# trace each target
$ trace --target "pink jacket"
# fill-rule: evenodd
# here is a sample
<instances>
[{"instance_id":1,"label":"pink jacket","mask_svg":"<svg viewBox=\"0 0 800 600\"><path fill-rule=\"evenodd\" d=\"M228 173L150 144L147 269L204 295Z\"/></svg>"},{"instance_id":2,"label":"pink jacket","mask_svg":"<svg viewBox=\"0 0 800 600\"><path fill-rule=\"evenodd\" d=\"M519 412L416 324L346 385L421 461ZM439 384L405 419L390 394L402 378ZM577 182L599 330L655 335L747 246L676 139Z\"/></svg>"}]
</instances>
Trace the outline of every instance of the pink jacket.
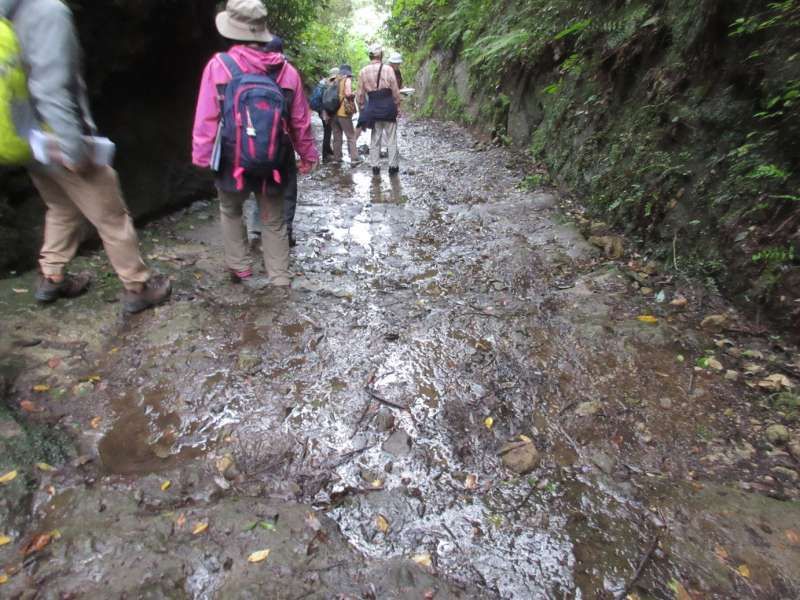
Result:
<instances>
[{"instance_id":1,"label":"pink jacket","mask_svg":"<svg viewBox=\"0 0 800 600\"><path fill-rule=\"evenodd\" d=\"M315 162L319 160L311 129L311 112L303 90L301 79L296 69L279 53L267 53L248 46L236 45L227 52L246 73L265 72L268 68L284 63L277 80L281 88L293 91L293 98L290 110L291 119L288 129L295 150L304 162ZM200 167L209 168L220 114L217 86L227 84L231 78L229 72L216 54L208 63L204 70L198 97L193 133L192 163Z\"/></svg>"}]
</instances>

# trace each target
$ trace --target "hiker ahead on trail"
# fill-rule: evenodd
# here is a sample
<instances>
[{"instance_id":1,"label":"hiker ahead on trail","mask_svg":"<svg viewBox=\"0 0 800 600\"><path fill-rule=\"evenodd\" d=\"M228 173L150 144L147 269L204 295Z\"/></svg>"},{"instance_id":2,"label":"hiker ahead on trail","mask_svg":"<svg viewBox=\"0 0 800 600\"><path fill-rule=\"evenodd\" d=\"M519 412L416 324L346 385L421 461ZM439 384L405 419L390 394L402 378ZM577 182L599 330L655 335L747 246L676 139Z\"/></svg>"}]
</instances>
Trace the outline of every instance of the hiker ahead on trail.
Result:
<instances>
[{"instance_id":1,"label":"hiker ahead on trail","mask_svg":"<svg viewBox=\"0 0 800 600\"><path fill-rule=\"evenodd\" d=\"M357 100L361 113L358 126L372 129L370 148L370 162L374 174L380 174L380 151L381 140L384 134L389 150L389 175L397 174L399 170L399 154L397 140L397 119L400 103L400 94L394 70L390 67L383 64L383 48L374 44L369 51L371 63L361 70L358 83Z\"/></svg>"},{"instance_id":2,"label":"hiker ahead on trail","mask_svg":"<svg viewBox=\"0 0 800 600\"><path fill-rule=\"evenodd\" d=\"M278 286L290 286L289 247L283 202L292 148L300 155L299 173L311 172L319 158L311 131L311 115L298 72L282 54L261 46L274 39L266 24L267 12L261 0L228 0L226 10L216 16L217 29L223 37L234 42L228 52L215 55L205 67L199 93L193 135L193 163L199 166L212 168L216 172L226 264L234 281L255 282L248 254L248 246L242 218L243 203L251 192L258 198L262 215L262 247L269 283Z\"/></svg>"},{"instance_id":3,"label":"hiker ahead on trail","mask_svg":"<svg viewBox=\"0 0 800 600\"><path fill-rule=\"evenodd\" d=\"M95 137L95 125L89 110L88 96L81 72L81 50L70 9L59 0L0 0L0 50L4 73L0 85L0 102L11 102L16 95L20 101L16 106L4 106L0 111L5 116L13 115L15 123L0 123L0 163L22 165L29 159L28 132L45 140L36 162L28 164L30 175L46 206L44 237L39 263L42 275L35 293L36 300L45 303L64 297L75 297L85 292L91 280L88 274L70 276L64 271L78 251L85 216L97 230L109 259L124 287L123 311L134 313L164 302L170 295L172 283L165 277L153 276L142 260L136 232L121 192L116 171L110 165L110 157L99 161L101 146L114 148L107 140ZM7 152L9 145L19 151L12 155ZM18 121L26 115L25 124Z\"/></svg>"},{"instance_id":4,"label":"hiker ahead on trail","mask_svg":"<svg viewBox=\"0 0 800 600\"><path fill-rule=\"evenodd\" d=\"M353 74L350 65L342 64L339 68L339 73L335 82L336 88L330 92L332 97L335 93L338 104L336 109L330 111L332 115L333 147L333 160L339 163L342 159L342 143L343 133L346 138L350 156L350 166L355 167L362 162L358 154L356 141L357 137L352 120L352 116L356 113L355 96L352 81ZM333 109L333 102L326 109Z\"/></svg>"},{"instance_id":5,"label":"hiker ahead on trail","mask_svg":"<svg viewBox=\"0 0 800 600\"><path fill-rule=\"evenodd\" d=\"M312 110L318 113L319 117L323 124L322 158L324 163L333 156L333 150L331 145L332 127L332 122L324 107L323 102L324 94L331 86L335 85L339 72L339 68L334 66L329 72L327 77L320 80L315 87L309 100Z\"/></svg>"},{"instance_id":6,"label":"hiker ahead on trail","mask_svg":"<svg viewBox=\"0 0 800 600\"><path fill-rule=\"evenodd\" d=\"M403 88L403 80L401 71L400 67L403 63L402 55L398 52L394 52L390 57L388 62L394 71L397 82L398 87L401 91Z\"/></svg>"}]
</instances>

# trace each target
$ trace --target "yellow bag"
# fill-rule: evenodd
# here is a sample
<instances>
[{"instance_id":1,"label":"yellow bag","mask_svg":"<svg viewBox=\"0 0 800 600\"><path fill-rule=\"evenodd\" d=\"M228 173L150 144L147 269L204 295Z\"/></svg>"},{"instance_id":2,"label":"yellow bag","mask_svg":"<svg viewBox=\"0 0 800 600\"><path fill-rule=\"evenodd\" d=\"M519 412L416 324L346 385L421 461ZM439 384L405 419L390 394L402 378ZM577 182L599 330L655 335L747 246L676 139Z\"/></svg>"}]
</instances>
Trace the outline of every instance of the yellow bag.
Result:
<instances>
[{"instance_id":1,"label":"yellow bag","mask_svg":"<svg viewBox=\"0 0 800 600\"><path fill-rule=\"evenodd\" d=\"M27 109L29 98L26 75L22 62L20 46L11 22L5 18L0 18L0 165L18 165L26 163L30 158L31 154L28 141L20 136L16 126L14 117Z\"/></svg>"}]
</instances>

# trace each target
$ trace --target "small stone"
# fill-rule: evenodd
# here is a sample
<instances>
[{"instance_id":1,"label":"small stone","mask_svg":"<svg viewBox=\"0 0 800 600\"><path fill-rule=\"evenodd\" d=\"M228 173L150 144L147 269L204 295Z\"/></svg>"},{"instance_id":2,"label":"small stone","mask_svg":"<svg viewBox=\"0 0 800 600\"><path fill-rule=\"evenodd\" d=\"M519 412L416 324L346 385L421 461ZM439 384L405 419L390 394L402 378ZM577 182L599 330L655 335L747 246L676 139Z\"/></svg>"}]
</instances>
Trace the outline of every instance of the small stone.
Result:
<instances>
[{"instance_id":1,"label":"small stone","mask_svg":"<svg viewBox=\"0 0 800 600\"><path fill-rule=\"evenodd\" d=\"M664 397L659 400L659 405L664 409L670 409L673 405L673 403L671 399L667 397Z\"/></svg>"},{"instance_id":2,"label":"small stone","mask_svg":"<svg viewBox=\"0 0 800 600\"><path fill-rule=\"evenodd\" d=\"M785 426L778 424L773 424L768 427L766 431L766 436L769 442L774 445L781 445L787 443L791 437L788 430Z\"/></svg>"},{"instance_id":3,"label":"small stone","mask_svg":"<svg viewBox=\"0 0 800 600\"><path fill-rule=\"evenodd\" d=\"M639 290L642 295L649 296L653 294L654 292L653 288L647 287L643 287Z\"/></svg>"},{"instance_id":4,"label":"small stone","mask_svg":"<svg viewBox=\"0 0 800 600\"><path fill-rule=\"evenodd\" d=\"M24 434L24 431L19 424L12 420L4 420L0 422L0 439L7 440Z\"/></svg>"},{"instance_id":5,"label":"small stone","mask_svg":"<svg viewBox=\"0 0 800 600\"><path fill-rule=\"evenodd\" d=\"M91 394L94 390L94 386L91 382L87 381L86 382L82 382L75 385L72 390L75 395L79 397L86 397Z\"/></svg>"},{"instance_id":6,"label":"small stone","mask_svg":"<svg viewBox=\"0 0 800 600\"><path fill-rule=\"evenodd\" d=\"M237 365L240 370L248 373L256 370L261 365L261 357L255 352L248 350L242 350L239 354Z\"/></svg>"},{"instance_id":7,"label":"small stone","mask_svg":"<svg viewBox=\"0 0 800 600\"><path fill-rule=\"evenodd\" d=\"M776 466L770 470L780 479L787 480L792 482L796 482L800 479L800 475L794 470L786 467L780 466Z\"/></svg>"},{"instance_id":8,"label":"small stone","mask_svg":"<svg viewBox=\"0 0 800 600\"><path fill-rule=\"evenodd\" d=\"M621 236L609 235L603 236L590 236L588 239L589 243L599 248L601 248L607 257L613 260L621 258L624 253L624 245Z\"/></svg>"},{"instance_id":9,"label":"small stone","mask_svg":"<svg viewBox=\"0 0 800 600\"><path fill-rule=\"evenodd\" d=\"M407 456L411 450L412 441L409 435L405 431L398 429L384 442L382 447L384 451L397 457Z\"/></svg>"},{"instance_id":10,"label":"small stone","mask_svg":"<svg viewBox=\"0 0 800 600\"><path fill-rule=\"evenodd\" d=\"M794 457L794 459L800 462L800 441L796 440L793 440L788 443L788 450L790 454Z\"/></svg>"},{"instance_id":11,"label":"small stone","mask_svg":"<svg viewBox=\"0 0 800 600\"><path fill-rule=\"evenodd\" d=\"M518 474L523 475L532 471L541 463L541 458L539 453L532 441L513 441L505 444L500 451L502 461L505 467Z\"/></svg>"},{"instance_id":12,"label":"small stone","mask_svg":"<svg viewBox=\"0 0 800 600\"><path fill-rule=\"evenodd\" d=\"M615 463L616 462L614 458L603 452L598 452L593 455L591 459L593 464L599 468L603 473L607 474L611 474L614 469Z\"/></svg>"},{"instance_id":13,"label":"small stone","mask_svg":"<svg viewBox=\"0 0 800 600\"><path fill-rule=\"evenodd\" d=\"M719 330L726 324L727 320L727 315L708 315L701 323L701 328L708 330Z\"/></svg>"},{"instance_id":14,"label":"small stone","mask_svg":"<svg viewBox=\"0 0 800 600\"><path fill-rule=\"evenodd\" d=\"M577 415L583 417L593 416L601 411L603 407L602 403L598 401L587 401L589 402L584 402L578 405L576 412Z\"/></svg>"},{"instance_id":15,"label":"small stone","mask_svg":"<svg viewBox=\"0 0 800 600\"><path fill-rule=\"evenodd\" d=\"M739 377L739 373L737 371L731 370L727 370L725 374L724 378L729 381L737 381Z\"/></svg>"}]
</instances>

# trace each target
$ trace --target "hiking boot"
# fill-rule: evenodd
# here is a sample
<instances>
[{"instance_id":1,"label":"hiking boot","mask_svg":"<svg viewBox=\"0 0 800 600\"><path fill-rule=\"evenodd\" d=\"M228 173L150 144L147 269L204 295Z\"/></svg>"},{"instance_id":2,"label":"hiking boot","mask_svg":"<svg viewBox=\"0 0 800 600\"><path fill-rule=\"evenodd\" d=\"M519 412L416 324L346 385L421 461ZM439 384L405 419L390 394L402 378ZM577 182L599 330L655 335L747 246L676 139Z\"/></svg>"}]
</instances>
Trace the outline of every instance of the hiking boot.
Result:
<instances>
[{"instance_id":1,"label":"hiking boot","mask_svg":"<svg viewBox=\"0 0 800 600\"><path fill-rule=\"evenodd\" d=\"M381 170L380 167L373 167L372 169L372 173L374 176L378 176L381 174Z\"/></svg>"},{"instance_id":2,"label":"hiking boot","mask_svg":"<svg viewBox=\"0 0 800 600\"><path fill-rule=\"evenodd\" d=\"M161 304L168 300L171 294L172 288L170 280L166 276L159 275L153 277L145 283L142 291L136 292L129 290L125 290L123 297L123 309L125 313L131 314L135 314L147 309Z\"/></svg>"},{"instance_id":3,"label":"hiking boot","mask_svg":"<svg viewBox=\"0 0 800 600\"><path fill-rule=\"evenodd\" d=\"M45 276L42 277L35 291L34 296L37 301L41 303L49 303L61 298L73 298L81 295L87 290L91 282L91 275L87 273L83 273L76 275L66 275L61 282L56 282Z\"/></svg>"},{"instance_id":4,"label":"hiking boot","mask_svg":"<svg viewBox=\"0 0 800 600\"><path fill-rule=\"evenodd\" d=\"M395 176L399 174L399 167L390 167L388 171L389 175L391 176Z\"/></svg>"},{"instance_id":5,"label":"hiking boot","mask_svg":"<svg viewBox=\"0 0 800 600\"><path fill-rule=\"evenodd\" d=\"M230 270L229 273L231 283L236 284L240 284L253 277L253 273L251 269L245 269L247 270L240 271Z\"/></svg>"},{"instance_id":6,"label":"hiking boot","mask_svg":"<svg viewBox=\"0 0 800 600\"><path fill-rule=\"evenodd\" d=\"M291 247L295 247L297 244L295 237L294 238L293 227L291 226L287 226L287 234L290 248Z\"/></svg>"}]
</instances>

